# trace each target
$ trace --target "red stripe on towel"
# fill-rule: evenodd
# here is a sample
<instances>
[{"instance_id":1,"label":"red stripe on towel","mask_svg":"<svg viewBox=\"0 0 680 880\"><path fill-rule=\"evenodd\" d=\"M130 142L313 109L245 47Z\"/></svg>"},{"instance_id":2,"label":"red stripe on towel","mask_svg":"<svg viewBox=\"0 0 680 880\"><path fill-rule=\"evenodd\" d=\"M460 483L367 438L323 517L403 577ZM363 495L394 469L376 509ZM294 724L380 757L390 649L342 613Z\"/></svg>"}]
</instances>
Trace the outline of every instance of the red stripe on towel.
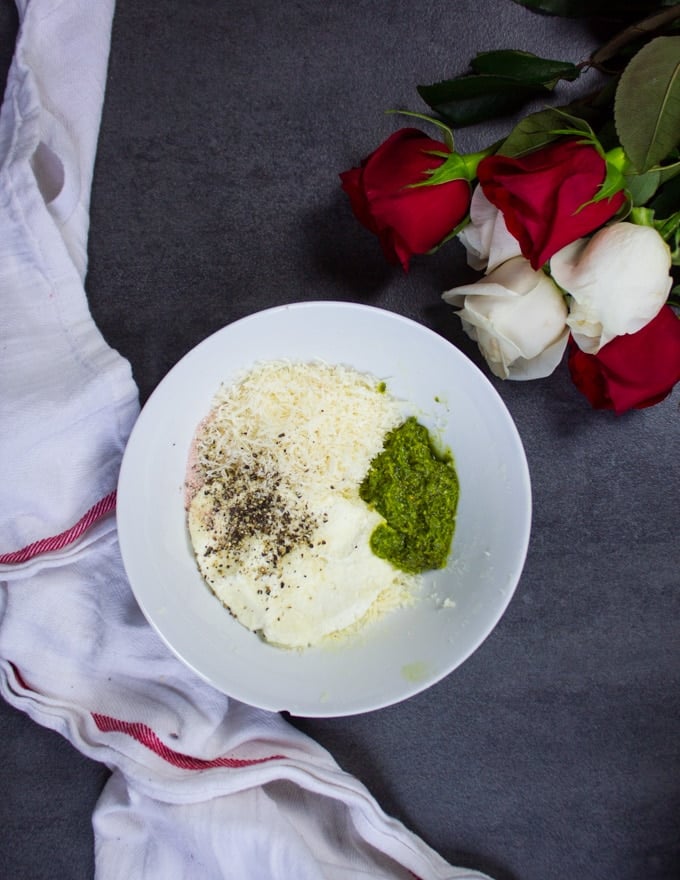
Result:
<instances>
[{"instance_id":1,"label":"red stripe on towel","mask_svg":"<svg viewBox=\"0 0 680 880\"><path fill-rule=\"evenodd\" d=\"M217 767L238 768L247 767L274 760L285 759L283 755L273 755L255 759L242 759L227 757L221 757L213 759L206 759L196 758L176 751L170 748L161 741L151 728L145 724L136 722L127 722L97 713L92 713L93 719L98 729L103 732L117 732L127 734L166 761L174 766L184 769L199 770Z\"/></svg>"},{"instance_id":2,"label":"red stripe on towel","mask_svg":"<svg viewBox=\"0 0 680 880\"><path fill-rule=\"evenodd\" d=\"M0 555L0 564L17 564L25 562L43 553L62 549L75 541L98 520L115 508L117 492L113 491L95 504L85 514L74 526L55 536L38 540L19 550Z\"/></svg>"}]
</instances>

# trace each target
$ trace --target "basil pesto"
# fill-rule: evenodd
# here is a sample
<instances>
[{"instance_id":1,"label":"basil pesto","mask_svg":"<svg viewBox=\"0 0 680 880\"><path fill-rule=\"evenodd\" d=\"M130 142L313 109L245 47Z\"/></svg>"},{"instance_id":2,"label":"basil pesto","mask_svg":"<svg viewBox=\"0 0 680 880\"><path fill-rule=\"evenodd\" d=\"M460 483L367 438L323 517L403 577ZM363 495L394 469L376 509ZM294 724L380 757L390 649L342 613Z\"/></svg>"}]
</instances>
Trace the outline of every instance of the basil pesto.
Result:
<instances>
[{"instance_id":1,"label":"basil pesto","mask_svg":"<svg viewBox=\"0 0 680 880\"><path fill-rule=\"evenodd\" d=\"M388 561L401 570L413 574L444 567L450 551L455 525L455 518L459 494L459 483L451 455L443 455L438 452L428 431L415 417L410 417L386 436L383 450L373 460L359 490L360 497L386 520L375 528L370 538L370 546L374 554Z\"/></svg>"}]
</instances>

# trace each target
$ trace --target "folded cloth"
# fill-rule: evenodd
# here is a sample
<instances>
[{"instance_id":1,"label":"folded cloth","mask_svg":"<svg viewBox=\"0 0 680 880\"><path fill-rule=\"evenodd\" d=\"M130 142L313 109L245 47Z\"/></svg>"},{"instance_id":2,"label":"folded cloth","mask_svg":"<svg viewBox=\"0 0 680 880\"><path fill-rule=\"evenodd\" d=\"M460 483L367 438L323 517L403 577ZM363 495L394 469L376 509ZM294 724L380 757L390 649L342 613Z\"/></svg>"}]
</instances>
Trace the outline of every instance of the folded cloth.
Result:
<instances>
[{"instance_id":1,"label":"folded cloth","mask_svg":"<svg viewBox=\"0 0 680 880\"><path fill-rule=\"evenodd\" d=\"M278 715L247 706L216 691L172 655L143 618L123 573L115 525L115 486L124 445L138 412L138 396L128 363L107 345L91 319L84 287L90 191L108 59L113 0L23 0L19 4L20 30L0 117L0 283L3 305L0 348L0 454L6 471L0 513L0 690L5 699L40 724L62 733L82 753L107 765L112 772L94 812L96 876L101 880L145 878L298 878L462 878L481 880L482 874L452 866L400 823L386 816L364 785L339 768L329 753Z\"/></svg>"}]
</instances>

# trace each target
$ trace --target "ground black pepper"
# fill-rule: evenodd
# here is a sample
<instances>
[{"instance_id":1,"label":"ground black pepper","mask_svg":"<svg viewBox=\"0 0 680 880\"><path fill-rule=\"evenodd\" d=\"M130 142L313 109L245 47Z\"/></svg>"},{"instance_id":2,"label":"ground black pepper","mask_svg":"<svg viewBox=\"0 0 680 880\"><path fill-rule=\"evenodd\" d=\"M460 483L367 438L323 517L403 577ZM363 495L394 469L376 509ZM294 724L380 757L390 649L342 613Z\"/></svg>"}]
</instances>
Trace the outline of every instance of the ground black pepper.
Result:
<instances>
[{"instance_id":1,"label":"ground black pepper","mask_svg":"<svg viewBox=\"0 0 680 880\"><path fill-rule=\"evenodd\" d=\"M298 493L286 486L280 475L262 471L255 462L255 466L247 467L235 465L224 470L223 474L207 483L204 491L212 498L209 527L214 535L214 543L205 554L222 553L236 565L241 551L250 538L261 539L263 563L275 570L281 558L300 545L313 546L312 536L318 524Z\"/></svg>"}]
</instances>

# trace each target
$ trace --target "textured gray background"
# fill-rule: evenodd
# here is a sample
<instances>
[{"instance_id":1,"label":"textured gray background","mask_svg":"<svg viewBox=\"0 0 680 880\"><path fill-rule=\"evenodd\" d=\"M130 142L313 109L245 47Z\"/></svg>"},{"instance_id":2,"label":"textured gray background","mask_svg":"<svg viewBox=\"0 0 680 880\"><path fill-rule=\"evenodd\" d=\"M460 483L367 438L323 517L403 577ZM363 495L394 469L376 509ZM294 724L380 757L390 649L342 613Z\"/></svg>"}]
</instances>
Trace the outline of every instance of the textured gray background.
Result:
<instances>
[{"instance_id":1,"label":"textured gray background","mask_svg":"<svg viewBox=\"0 0 680 880\"><path fill-rule=\"evenodd\" d=\"M237 317L276 304L316 298L372 303L417 319L452 341L480 363L439 292L470 277L460 245L452 242L433 258L416 259L408 276L384 262L376 241L353 220L336 177L403 123L382 113L396 107L424 110L414 86L463 72L475 51L511 46L577 62L587 55L595 37L585 24L535 16L507 0L424 0L290 0L119 1L114 22L108 84L93 191L88 286L94 317L108 341L130 359L143 401L176 360L204 337ZM495 382L523 437L533 481L534 527L526 567L516 594L501 623L474 656L440 684L402 704L355 718L293 721L328 747L341 765L365 782L381 803L451 861L485 870L499 880L669 880L680 877L678 830L680 795L678 588L679 391L657 408L621 416L594 412L572 386L564 366L550 378L528 384ZM93 871L90 814L108 771L82 758L69 744L0 703L0 850L4 876L15 878L89 878ZM0 74L9 63L17 17L9 0L0 1ZM504 123L461 132L457 144L463 152L484 146L507 127Z\"/></svg>"}]
</instances>

